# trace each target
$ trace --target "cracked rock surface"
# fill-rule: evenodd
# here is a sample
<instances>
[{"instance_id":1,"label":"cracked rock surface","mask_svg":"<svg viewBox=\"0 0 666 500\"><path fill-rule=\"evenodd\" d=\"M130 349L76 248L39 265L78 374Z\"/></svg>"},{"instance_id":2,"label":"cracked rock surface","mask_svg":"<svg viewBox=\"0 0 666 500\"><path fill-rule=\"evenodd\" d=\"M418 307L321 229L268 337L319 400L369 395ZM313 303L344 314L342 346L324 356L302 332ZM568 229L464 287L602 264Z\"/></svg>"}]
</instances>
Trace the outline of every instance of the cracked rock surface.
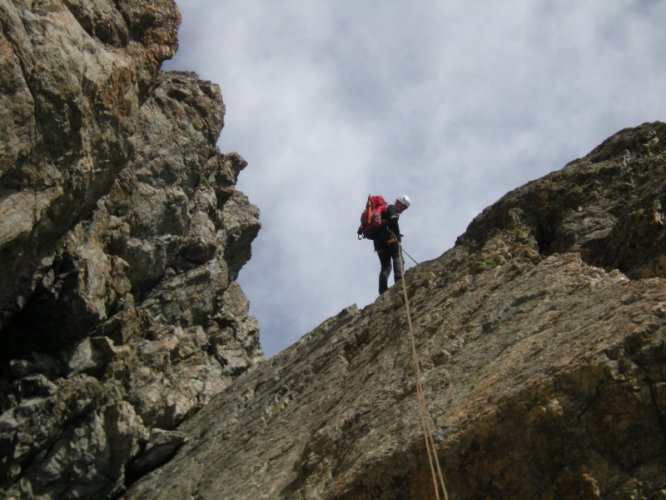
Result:
<instances>
[{"instance_id":1,"label":"cracked rock surface","mask_svg":"<svg viewBox=\"0 0 666 500\"><path fill-rule=\"evenodd\" d=\"M666 493L666 426L666 283L663 262L666 247L660 206L666 204L666 124L654 123L619 132L582 159L510 193L479 215L454 247L440 257L410 269L405 276L427 406L434 426L436 447L450 498L662 498ZM418 413L405 307L401 286L395 286L361 311L353 305L326 321L294 345L242 377L180 428L189 440L169 462L130 488L126 498L255 498L406 499L435 498Z\"/></svg>"},{"instance_id":2,"label":"cracked rock surface","mask_svg":"<svg viewBox=\"0 0 666 500\"><path fill-rule=\"evenodd\" d=\"M405 303L401 288L396 286L361 311L352 305L326 321L288 349L264 363L258 340L258 324L236 279L259 228L259 212L235 186L246 163L238 153L221 154L215 144L222 129L225 109L219 88L189 72L161 72L160 64L176 52L179 15L173 0L19 0L0 3L0 419L0 495L4 498L277 498L398 499L434 496L419 423ZM666 124L656 122L618 132L581 159L509 193L474 219L453 249L406 272L405 279L425 395L450 498L666 498L665 414L666 235Z\"/></svg>"},{"instance_id":3,"label":"cracked rock surface","mask_svg":"<svg viewBox=\"0 0 666 500\"><path fill-rule=\"evenodd\" d=\"M0 398L0 496L12 498L112 498L123 492L127 483L165 461L185 441L172 430L230 384L233 379L262 360L256 319L248 315L248 302L235 279L250 255L250 245L259 230L259 212L234 185L246 162L237 153L221 154L215 145L223 125L224 107L219 87L190 73L160 71L161 62L175 54L180 16L173 0L20 1L0 2Z\"/></svg>"}]
</instances>

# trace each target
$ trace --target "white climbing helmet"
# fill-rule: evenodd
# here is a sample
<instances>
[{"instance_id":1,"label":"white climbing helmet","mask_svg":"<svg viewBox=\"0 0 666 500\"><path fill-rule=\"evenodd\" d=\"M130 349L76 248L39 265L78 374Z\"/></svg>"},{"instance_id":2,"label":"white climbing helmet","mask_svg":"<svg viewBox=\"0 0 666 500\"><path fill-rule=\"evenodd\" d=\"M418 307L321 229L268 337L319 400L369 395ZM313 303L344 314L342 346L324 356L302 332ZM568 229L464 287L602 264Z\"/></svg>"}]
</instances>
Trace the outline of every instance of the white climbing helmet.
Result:
<instances>
[{"instance_id":1,"label":"white climbing helmet","mask_svg":"<svg viewBox=\"0 0 666 500\"><path fill-rule=\"evenodd\" d=\"M408 196L404 194L399 197L398 197L396 201L398 201L406 208L408 208L410 205L410 200Z\"/></svg>"}]
</instances>

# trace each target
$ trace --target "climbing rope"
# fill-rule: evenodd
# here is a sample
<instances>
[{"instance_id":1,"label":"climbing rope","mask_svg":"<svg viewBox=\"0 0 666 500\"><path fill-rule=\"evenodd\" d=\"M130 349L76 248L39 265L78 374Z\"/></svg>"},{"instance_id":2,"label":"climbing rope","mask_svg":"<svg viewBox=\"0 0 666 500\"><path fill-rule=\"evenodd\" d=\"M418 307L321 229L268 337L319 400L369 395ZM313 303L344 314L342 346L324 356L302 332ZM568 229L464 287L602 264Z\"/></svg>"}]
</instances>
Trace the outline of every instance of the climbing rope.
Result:
<instances>
[{"instance_id":1,"label":"climbing rope","mask_svg":"<svg viewBox=\"0 0 666 500\"><path fill-rule=\"evenodd\" d=\"M419 264L411 255L404 250L404 248L400 247L401 249L401 253L405 254L406 255L417 265Z\"/></svg>"},{"instance_id":2,"label":"climbing rope","mask_svg":"<svg viewBox=\"0 0 666 500\"><path fill-rule=\"evenodd\" d=\"M398 241L399 249L399 260L402 279L401 279L409 331L409 335L411 344L412 356L416 379L416 388L418 409L421 426L424 435L426 448L431 472L436 499L440 500L440 487L445 500L448 500L448 495L443 475L437 454L434 438L434 428L428 410L421 381L421 375L420 364L417 351L409 301L404 277L403 250L401 245Z\"/></svg>"}]
</instances>

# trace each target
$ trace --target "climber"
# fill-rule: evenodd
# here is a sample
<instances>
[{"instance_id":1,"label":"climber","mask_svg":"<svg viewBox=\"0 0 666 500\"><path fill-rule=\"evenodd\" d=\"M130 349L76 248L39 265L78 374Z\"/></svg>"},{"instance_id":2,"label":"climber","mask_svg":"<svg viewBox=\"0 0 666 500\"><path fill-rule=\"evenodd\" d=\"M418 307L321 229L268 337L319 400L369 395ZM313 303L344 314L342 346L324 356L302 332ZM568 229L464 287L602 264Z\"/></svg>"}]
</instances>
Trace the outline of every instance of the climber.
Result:
<instances>
[{"instance_id":1,"label":"climber","mask_svg":"<svg viewBox=\"0 0 666 500\"><path fill-rule=\"evenodd\" d=\"M381 212L381 225L376 228L372 236L375 250L377 252L380 262L379 287L379 295L383 294L388 288L388 279L391 272L391 267L393 267L394 277L394 282L398 282L401 278L401 271L399 243L402 237L399 226L398 221L400 214L410 206L410 200L408 196L402 195L395 200L394 204L387 205ZM363 228L359 227L358 233L360 237L363 233Z\"/></svg>"}]
</instances>

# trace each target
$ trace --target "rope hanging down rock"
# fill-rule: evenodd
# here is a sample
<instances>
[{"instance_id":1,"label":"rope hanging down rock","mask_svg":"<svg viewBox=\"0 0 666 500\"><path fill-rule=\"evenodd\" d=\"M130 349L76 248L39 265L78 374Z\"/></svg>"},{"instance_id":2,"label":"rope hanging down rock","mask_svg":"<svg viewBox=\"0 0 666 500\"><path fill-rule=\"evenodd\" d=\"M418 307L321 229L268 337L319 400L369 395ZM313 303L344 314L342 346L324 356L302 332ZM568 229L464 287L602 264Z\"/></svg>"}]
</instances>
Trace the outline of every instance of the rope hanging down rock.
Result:
<instances>
[{"instance_id":1,"label":"rope hanging down rock","mask_svg":"<svg viewBox=\"0 0 666 500\"><path fill-rule=\"evenodd\" d=\"M401 252L401 254L407 255L414 263L414 264L418 265L419 263L408 253L405 250L402 246L400 246Z\"/></svg>"},{"instance_id":2,"label":"rope hanging down rock","mask_svg":"<svg viewBox=\"0 0 666 500\"><path fill-rule=\"evenodd\" d=\"M420 422L424 436L436 499L440 500L440 487L445 500L448 500L448 495L442 471L439 462L436 450L434 438L434 428L428 410L421 382L421 376L420 363L417 352L414 331L411 317L411 313L404 274L403 248L398 242L400 256L399 260L402 279L401 279L408 324L410 342L411 342L412 357L416 379L416 386L417 400Z\"/></svg>"}]
</instances>

